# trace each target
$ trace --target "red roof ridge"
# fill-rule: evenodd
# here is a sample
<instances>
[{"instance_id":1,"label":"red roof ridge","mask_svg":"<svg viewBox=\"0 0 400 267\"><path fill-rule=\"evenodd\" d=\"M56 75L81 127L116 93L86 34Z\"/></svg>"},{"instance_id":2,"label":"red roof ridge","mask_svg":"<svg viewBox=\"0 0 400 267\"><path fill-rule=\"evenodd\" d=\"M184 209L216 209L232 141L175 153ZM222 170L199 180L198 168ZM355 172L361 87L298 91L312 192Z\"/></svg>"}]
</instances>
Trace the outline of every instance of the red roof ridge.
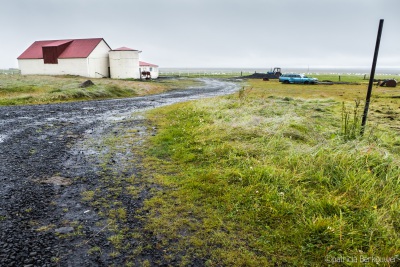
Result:
<instances>
[{"instance_id":1,"label":"red roof ridge","mask_svg":"<svg viewBox=\"0 0 400 267\"><path fill-rule=\"evenodd\" d=\"M142 61L139 61L139 66L147 66L158 67L158 65L153 64Z\"/></svg>"}]
</instances>

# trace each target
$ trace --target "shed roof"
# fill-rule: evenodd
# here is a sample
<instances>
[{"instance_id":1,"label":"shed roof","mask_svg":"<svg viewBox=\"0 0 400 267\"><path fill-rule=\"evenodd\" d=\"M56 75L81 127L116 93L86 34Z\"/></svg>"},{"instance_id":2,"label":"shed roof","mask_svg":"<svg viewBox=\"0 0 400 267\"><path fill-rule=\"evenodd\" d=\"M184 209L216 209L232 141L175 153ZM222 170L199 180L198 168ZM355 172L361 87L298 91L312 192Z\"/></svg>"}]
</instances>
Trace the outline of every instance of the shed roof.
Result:
<instances>
[{"instance_id":1,"label":"shed roof","mask_svg":"<svg viewBox=\"0 0 400 267\"><path fill-rule=\"evenodd\" d=\"M138 51L138 50L126 47L121 47L119 48L111 50L113 51Z\"/></svg>"},{"instance_id":2,"label":"shed roof","mask_svg":"<svg viewBox=\"0 0 400 267\"><path fill-rule=\"evenodd\" d=\"M141 61L139 61L139 66L147 66L154 67L158 67L158 65L153 64Z\"/></svg>"},{"instance_id":3,"label":"shed roof","mask_svg":"<svg viewBox=\"0 0 400 267\"><path fill-rule=\"evenodd\" d=\"M43 59L43 47L57 47L63 45L68 44L64 51L57 58L84 58L88 57L91 53L102 40L108 45L103 38L91 38L89 39L76 39L58 40L54 40L36 41L21 54L18 59Z\"/></svg>"}]
</instances>

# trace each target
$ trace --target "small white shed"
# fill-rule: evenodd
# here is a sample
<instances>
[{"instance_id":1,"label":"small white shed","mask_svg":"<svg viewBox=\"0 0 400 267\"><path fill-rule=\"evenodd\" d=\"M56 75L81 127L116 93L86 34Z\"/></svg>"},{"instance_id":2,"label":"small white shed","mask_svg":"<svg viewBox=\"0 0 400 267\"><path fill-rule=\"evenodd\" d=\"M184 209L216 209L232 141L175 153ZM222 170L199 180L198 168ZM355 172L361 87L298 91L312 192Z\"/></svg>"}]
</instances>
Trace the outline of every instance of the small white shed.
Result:
<instances>
[{"instance_id":1,"label":"small white shed","mask_svg":"<svg viewBox=\"0 0 400 267\"><path fill-rule=\"evenodd\" d=\"M158 65L153 64L141 61L139 61L140 71L141 75L142 73L142 78L146 78L157 79L159 75L159 70ZM147 76L149 75L150 77Z\"/></svg>"}]
</instances>

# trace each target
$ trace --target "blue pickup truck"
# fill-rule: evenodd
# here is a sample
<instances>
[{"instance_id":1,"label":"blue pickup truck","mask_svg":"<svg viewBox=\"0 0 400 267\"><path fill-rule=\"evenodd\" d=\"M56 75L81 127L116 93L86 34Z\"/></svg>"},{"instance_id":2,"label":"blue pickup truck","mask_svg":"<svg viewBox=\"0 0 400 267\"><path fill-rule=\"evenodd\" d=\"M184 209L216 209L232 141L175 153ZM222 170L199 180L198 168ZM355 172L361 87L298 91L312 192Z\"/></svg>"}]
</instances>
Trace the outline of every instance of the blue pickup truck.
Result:
<instances>
[{"instance_id":1,"label":"blue pickup truck","mask_svg":"<svg viewBox=\"0 0 400 267\"><path fill-rule=\"evenodd\" d=\"M292 83L303 84L316 84L318 81L318 79L305 76L301 74L283 74L279 77L279 81L286 84Z\"/></svg>"}]
</instances>

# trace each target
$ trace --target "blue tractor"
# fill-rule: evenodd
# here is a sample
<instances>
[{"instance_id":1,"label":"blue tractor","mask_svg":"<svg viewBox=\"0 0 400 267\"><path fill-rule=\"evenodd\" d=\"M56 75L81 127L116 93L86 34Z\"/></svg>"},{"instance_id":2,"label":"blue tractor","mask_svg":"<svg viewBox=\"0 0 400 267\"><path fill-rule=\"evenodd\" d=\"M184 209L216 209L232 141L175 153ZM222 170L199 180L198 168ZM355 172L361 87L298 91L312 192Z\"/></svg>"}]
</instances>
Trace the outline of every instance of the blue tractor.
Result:
<instances>
[{"instance_id":1,"label":"blue tractor","mask_svg":"<svg viewBox=\"0 0 400 267\"><path fill-rule=\"evenodd\" d=\"M281 68L277 67L276 67L271 71L267 72L267 78L274 79L274 78L277 79L282 75L281 70Z\"/></svg>"}]
</instances>

